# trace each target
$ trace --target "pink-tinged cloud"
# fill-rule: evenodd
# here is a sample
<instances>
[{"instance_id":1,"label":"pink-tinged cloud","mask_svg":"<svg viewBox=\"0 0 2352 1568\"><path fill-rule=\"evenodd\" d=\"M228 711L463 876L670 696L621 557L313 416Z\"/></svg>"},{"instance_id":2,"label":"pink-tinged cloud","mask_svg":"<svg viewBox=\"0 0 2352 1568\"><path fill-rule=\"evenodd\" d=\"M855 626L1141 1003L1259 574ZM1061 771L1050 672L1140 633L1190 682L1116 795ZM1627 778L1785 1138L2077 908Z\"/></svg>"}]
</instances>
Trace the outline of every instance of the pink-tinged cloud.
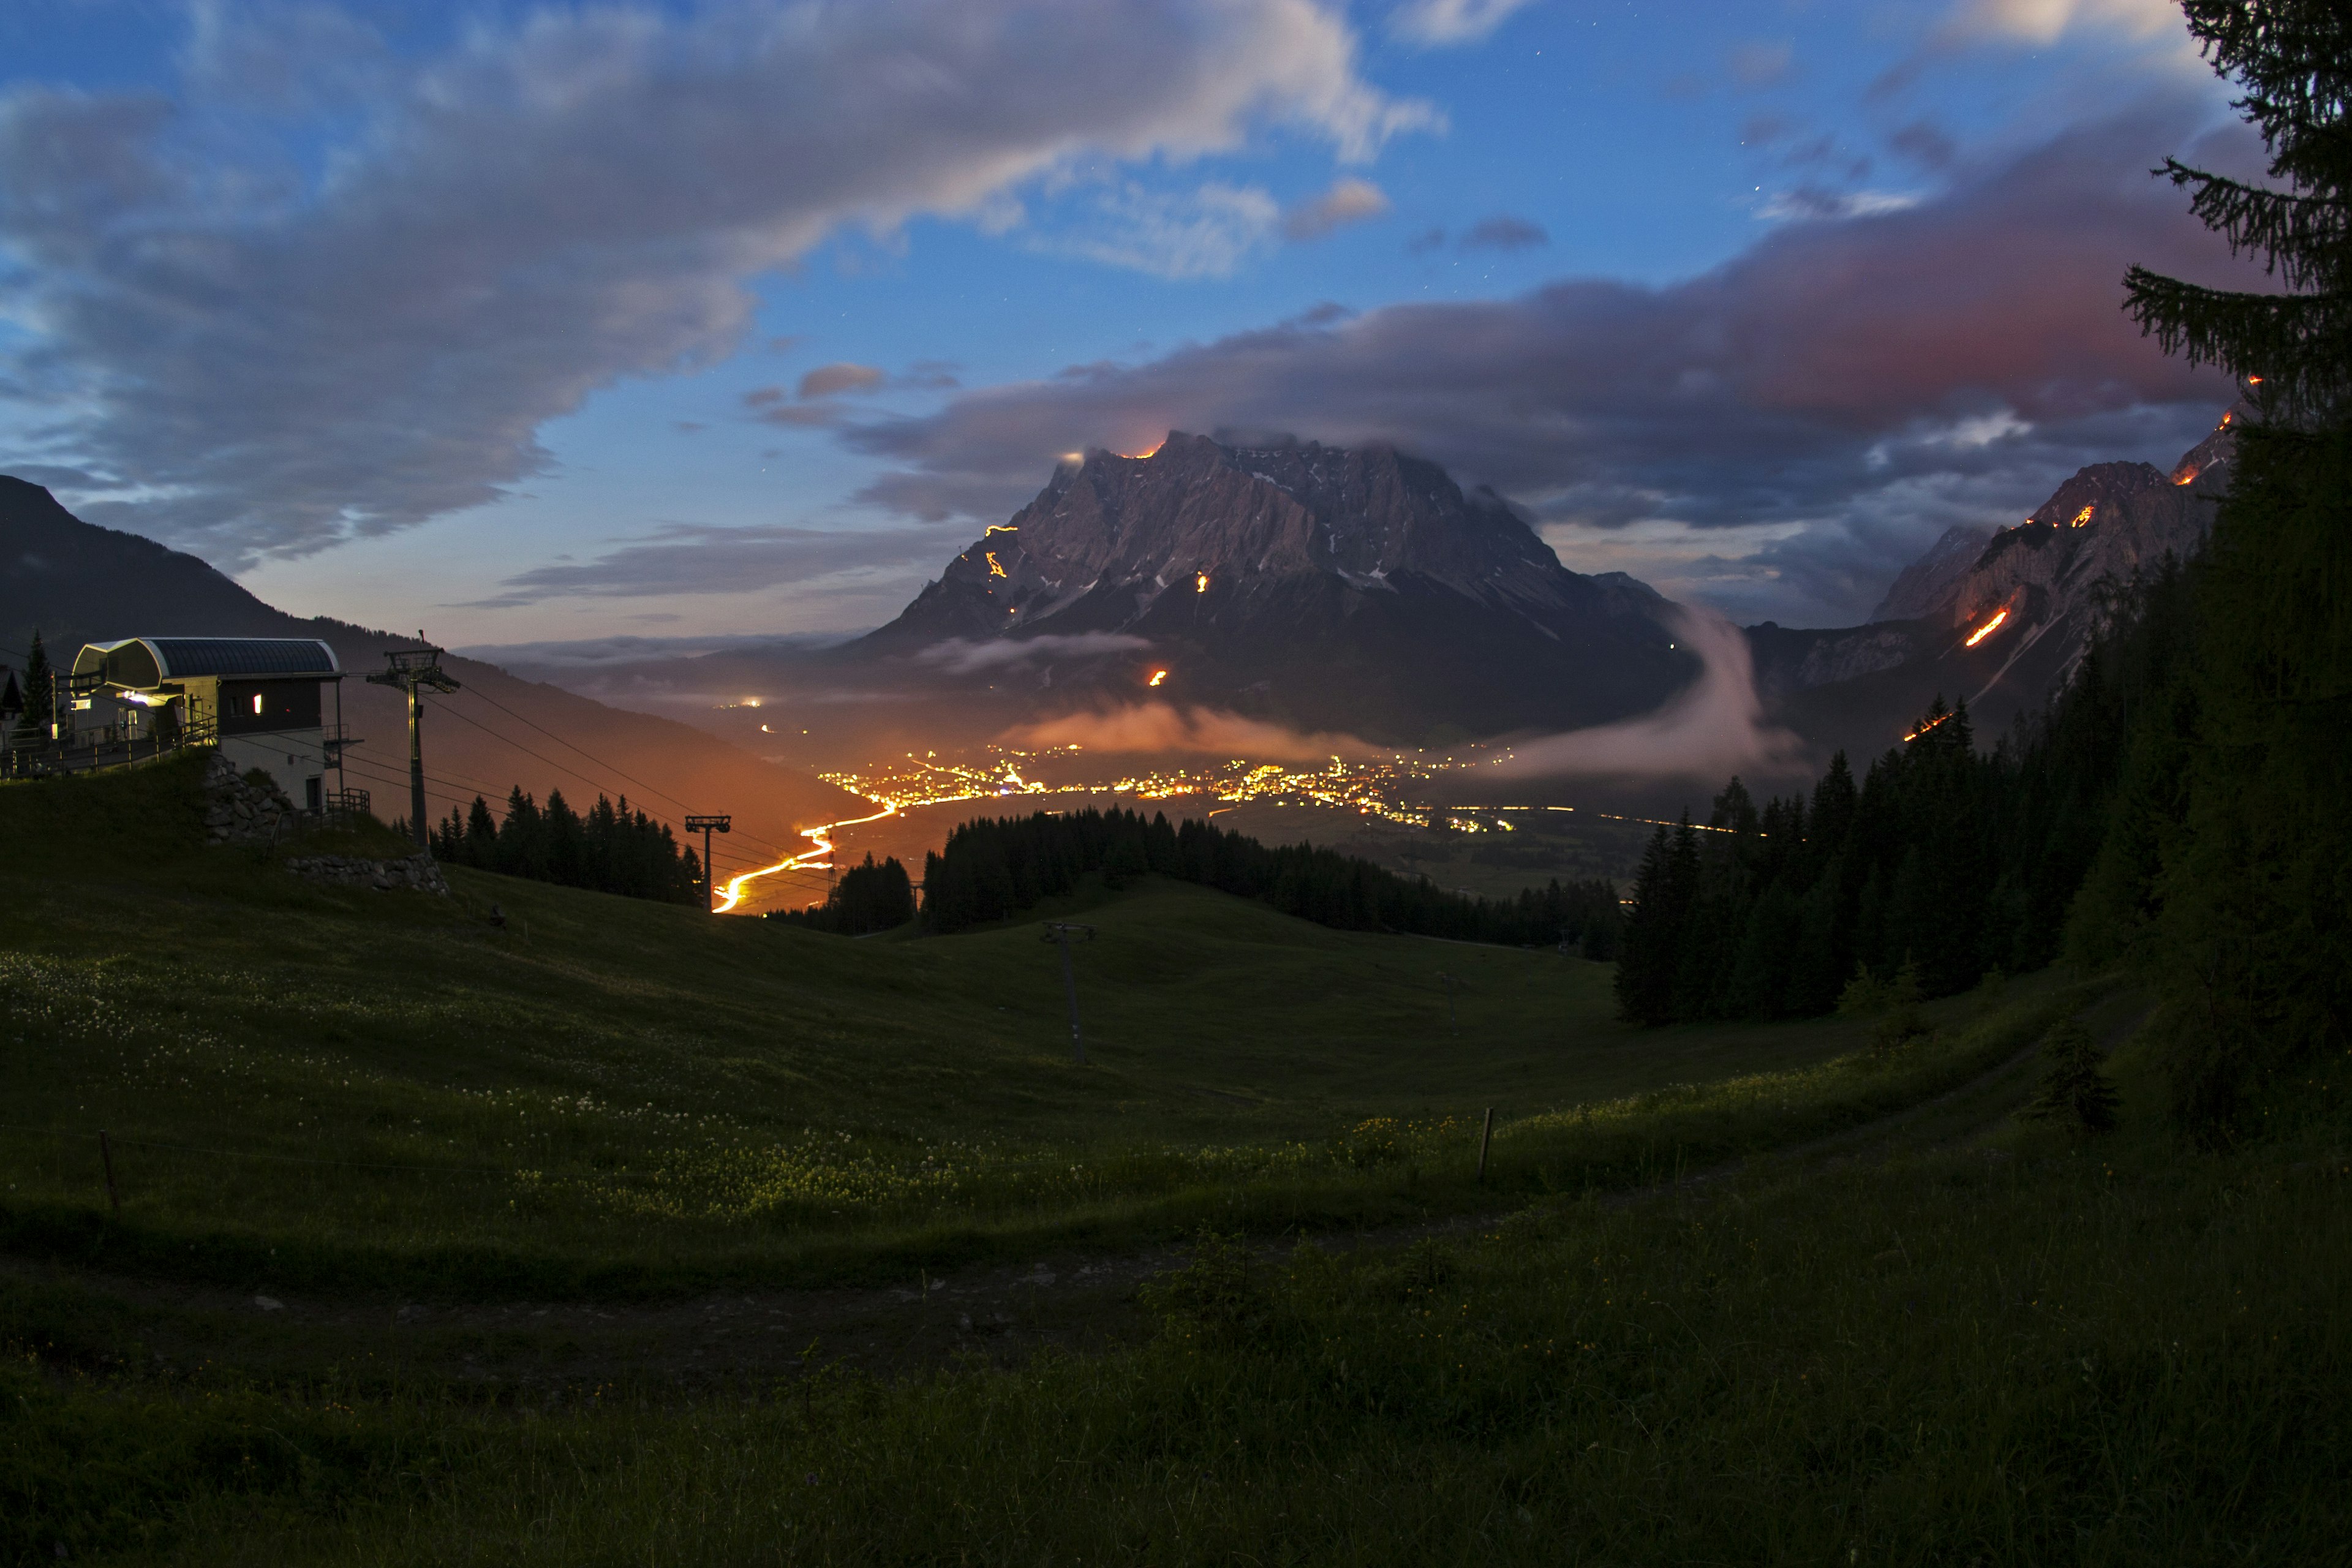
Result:
<instances>
[{"instance_id":1,"label":"pink-tinged cloud","mask_svg":"<svg viewBox=\"0 0 2352 1568\"><path fill-rule=\"evenodd\" d=\"M1182 709L1154 700L1097 712L1076 713L1010 731L1004 739L1021 745L1037 747L1078 745L1089 750L1123 753L1181 753L1246 757L1286 761L1339 757L1360 759L1390 753L1357 737L1323 732L1307 733L1232 713L1198 707Z\"/></svg>"},{"instance_id":2,"label":"pink-tinged cloud","mask_svg":"<svg viewBox=\"0 0 2352 1568\"><path fill-rule=\"evenodd\" d=\"M1053 379L971 391L929 417L852 426L840 438L893 466L863 494L882 507L925 518L1002 518L1030 497L1059 454L1099 445L1125 450L1170 428L1286 430L1337 445L1384 440L1444 463L1462 483L1487 482L1544 520L1608 528L1664 518L1702 529L1787 522L1836 529L1817 563L1823 592L1859 616L1902 563L1946 527L2029 508L2084 462L2179 451L2229 398L2222 380L2161 353L2121 311L2121 275L2134 260L2195 279L2262 282L2188 215L2178 192L2147 172L2168 151L2232 161L2244 153L2240 131L2200 142L2202 101L2167 99L2098 123L2074 126L2000 162L1958 163L1910 205L1844 203L1843 215L1780 223L1730 263L1662 288L1596 279L1566 279L1514 300L1391 306L1339 319L1289 321L1141 362L1075 365ZM1802 542L1783 551L1776 572L1810 571Z\"/></svg>"}]
</instances>

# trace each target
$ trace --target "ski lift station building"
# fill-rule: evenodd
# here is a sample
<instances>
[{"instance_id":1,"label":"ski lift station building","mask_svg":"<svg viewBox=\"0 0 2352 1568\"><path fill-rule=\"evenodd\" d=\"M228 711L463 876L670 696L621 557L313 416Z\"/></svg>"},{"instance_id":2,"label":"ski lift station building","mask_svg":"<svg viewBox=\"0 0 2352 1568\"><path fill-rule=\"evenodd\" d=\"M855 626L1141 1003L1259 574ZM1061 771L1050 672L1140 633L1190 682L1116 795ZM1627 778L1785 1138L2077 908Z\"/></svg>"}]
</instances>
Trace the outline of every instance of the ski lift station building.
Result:
<instances>
[{"instance_id":1,"label":"ski lift station building","mask_svg":"<svg viewBox=\"0 0 2352 1568\"><path fill-rule=\"evenodd\" d=\"M73 662L71 719L78 734L119 728L123 741L152 733L160 710L170 710L185 733L215 732L220 754L243 773L257 767L271 775L289 799L315 813L325 805L325 772L335 763L332 750L341 743L339 684L343 676L332 647L318 638L133 637L85 645ZM336 721L328 721L324 688L336 685Z\"/></svg>"}]
</instances>

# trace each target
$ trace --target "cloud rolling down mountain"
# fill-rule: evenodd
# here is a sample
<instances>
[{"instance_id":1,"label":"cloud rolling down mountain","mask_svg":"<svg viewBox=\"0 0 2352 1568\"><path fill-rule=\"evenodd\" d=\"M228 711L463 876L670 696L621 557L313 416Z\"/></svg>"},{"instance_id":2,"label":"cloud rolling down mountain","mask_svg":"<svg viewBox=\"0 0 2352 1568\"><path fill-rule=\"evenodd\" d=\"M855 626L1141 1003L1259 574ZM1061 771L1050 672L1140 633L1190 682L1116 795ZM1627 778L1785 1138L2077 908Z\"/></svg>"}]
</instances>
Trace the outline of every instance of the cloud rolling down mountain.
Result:
<instances>
[{"instance_id":1,"label":"cloud rolling down mountain","mask_svg":"<svg viewBox=\"0 0 2352 1568\"><path fill-rule=\"evenodd\" d=\"M793 828L870 810L848 792L759 758L686 723L617 709L464 658L443 661L465 689L456 696L429 698L425 731L429 808L437 816L483 793L497 805L515 784L541 798L559 787L575 806L592 804L600 788L674 823L684 810L732 811L738 826L719 861L761 859L759 841L799 849ZM348 674L341 695L346 725L364 742L351 751L351 784L370 790L377 815L388 818L407 813L405 709L400 693L357 679L384 668L387 649L415 646L415 640L327 619L302 619L271 607L205 563L143 538L80 522L43 488L0 475L0 647L21 651L37 628L55 660L68 664L82 642L138 635L309 637L329 641ZM20 663L12 650L0 653L0 662Z\"/></svg>"}]
</instances>

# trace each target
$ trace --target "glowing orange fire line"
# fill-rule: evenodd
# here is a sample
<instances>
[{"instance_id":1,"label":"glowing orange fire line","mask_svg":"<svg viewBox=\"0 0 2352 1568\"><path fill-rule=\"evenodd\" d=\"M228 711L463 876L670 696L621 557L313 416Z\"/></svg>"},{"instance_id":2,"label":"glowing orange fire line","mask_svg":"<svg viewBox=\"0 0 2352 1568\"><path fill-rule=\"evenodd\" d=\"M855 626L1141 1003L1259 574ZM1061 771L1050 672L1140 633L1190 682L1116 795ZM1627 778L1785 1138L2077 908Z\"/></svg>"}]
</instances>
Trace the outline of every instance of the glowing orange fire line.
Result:
<instances>
[{"instance_id":1,"label":"glowing orange fire line","mask_svg":"<svg viewBox=\"0 0 2352 1568\"><path fill-rule=\"evenodd\" d=\"M1932 721L1903 737L1906 742L1914 741L1922 735L1938 727L1951 716L1948 714Z\"/></svg>"},{"instance_id":2,"label":"glowing orange fire line","mask_svg":"<svg viewBox=\"0 0 2352 1568\"><path fill-rule=\"evenodd\" d=\"M810 865L811 860L832 855L835 847L829 835L835 829L881 820L898 814L899 806L885 803L882 810L869 816L824 824L800 831L814 845L810 850L786 858L773 865L736 875L720 889L719 901L714 905L714 912L730 913L743 901L747 885L760 879L791 871L826 868L821 865Z\"/></svg>"},{"instance_id":3,"label":"glowing orange fire line","mask_svg":"<svg viewBox=\"0 0 2352 1568\"><path fill-rule=\"evenodd\" d=\"M1973 647L2000 627L2008 618L2009 611L2004 608L1996 614L1993 617L1967 638L1964 646Z\"/></svg>"}]
</instances>

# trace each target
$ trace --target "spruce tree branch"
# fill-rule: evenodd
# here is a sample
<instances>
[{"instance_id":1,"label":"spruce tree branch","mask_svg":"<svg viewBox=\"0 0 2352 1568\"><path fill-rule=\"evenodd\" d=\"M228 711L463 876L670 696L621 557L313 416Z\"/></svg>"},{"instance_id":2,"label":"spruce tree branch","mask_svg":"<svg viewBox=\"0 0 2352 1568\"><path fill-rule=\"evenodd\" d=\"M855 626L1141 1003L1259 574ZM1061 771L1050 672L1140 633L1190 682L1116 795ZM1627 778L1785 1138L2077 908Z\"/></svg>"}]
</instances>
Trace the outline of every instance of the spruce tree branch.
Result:
<instances>
[{"instance_id":1,"label":"spruce tree branch","mask_svg":"<svg viewBox=\"0 0 2352 1568\"><path fill-rule=\"evenodd\" d=\"M2250 251L2261 255L2265 268L2294 289L2341 287L2352 271L2352 203L2333 195L2269 190L2185 165L2169 157L2155 174L2168 177L2177 187L2194 187L2190 212L2209 227L2223 234L2234 255Z\"/></svg>"},{"instance_id":2,"label":"spruce tree branch","mask_svg":"<svg viewBox=\"0 0 2352 1568\"><path fill-rule=\"evenodd\" d=\"M2313 416L2326 417L2352 405L2352 295L2343 291L2293 294L2260 294L2219 290L2193 285L2135 266L2126 274L2126 310L2167 353L2179 354L2193 364L2215 364L2240 377L2263 377L2265 403L2292 422Z\"/></svg>"}]
</instances>

